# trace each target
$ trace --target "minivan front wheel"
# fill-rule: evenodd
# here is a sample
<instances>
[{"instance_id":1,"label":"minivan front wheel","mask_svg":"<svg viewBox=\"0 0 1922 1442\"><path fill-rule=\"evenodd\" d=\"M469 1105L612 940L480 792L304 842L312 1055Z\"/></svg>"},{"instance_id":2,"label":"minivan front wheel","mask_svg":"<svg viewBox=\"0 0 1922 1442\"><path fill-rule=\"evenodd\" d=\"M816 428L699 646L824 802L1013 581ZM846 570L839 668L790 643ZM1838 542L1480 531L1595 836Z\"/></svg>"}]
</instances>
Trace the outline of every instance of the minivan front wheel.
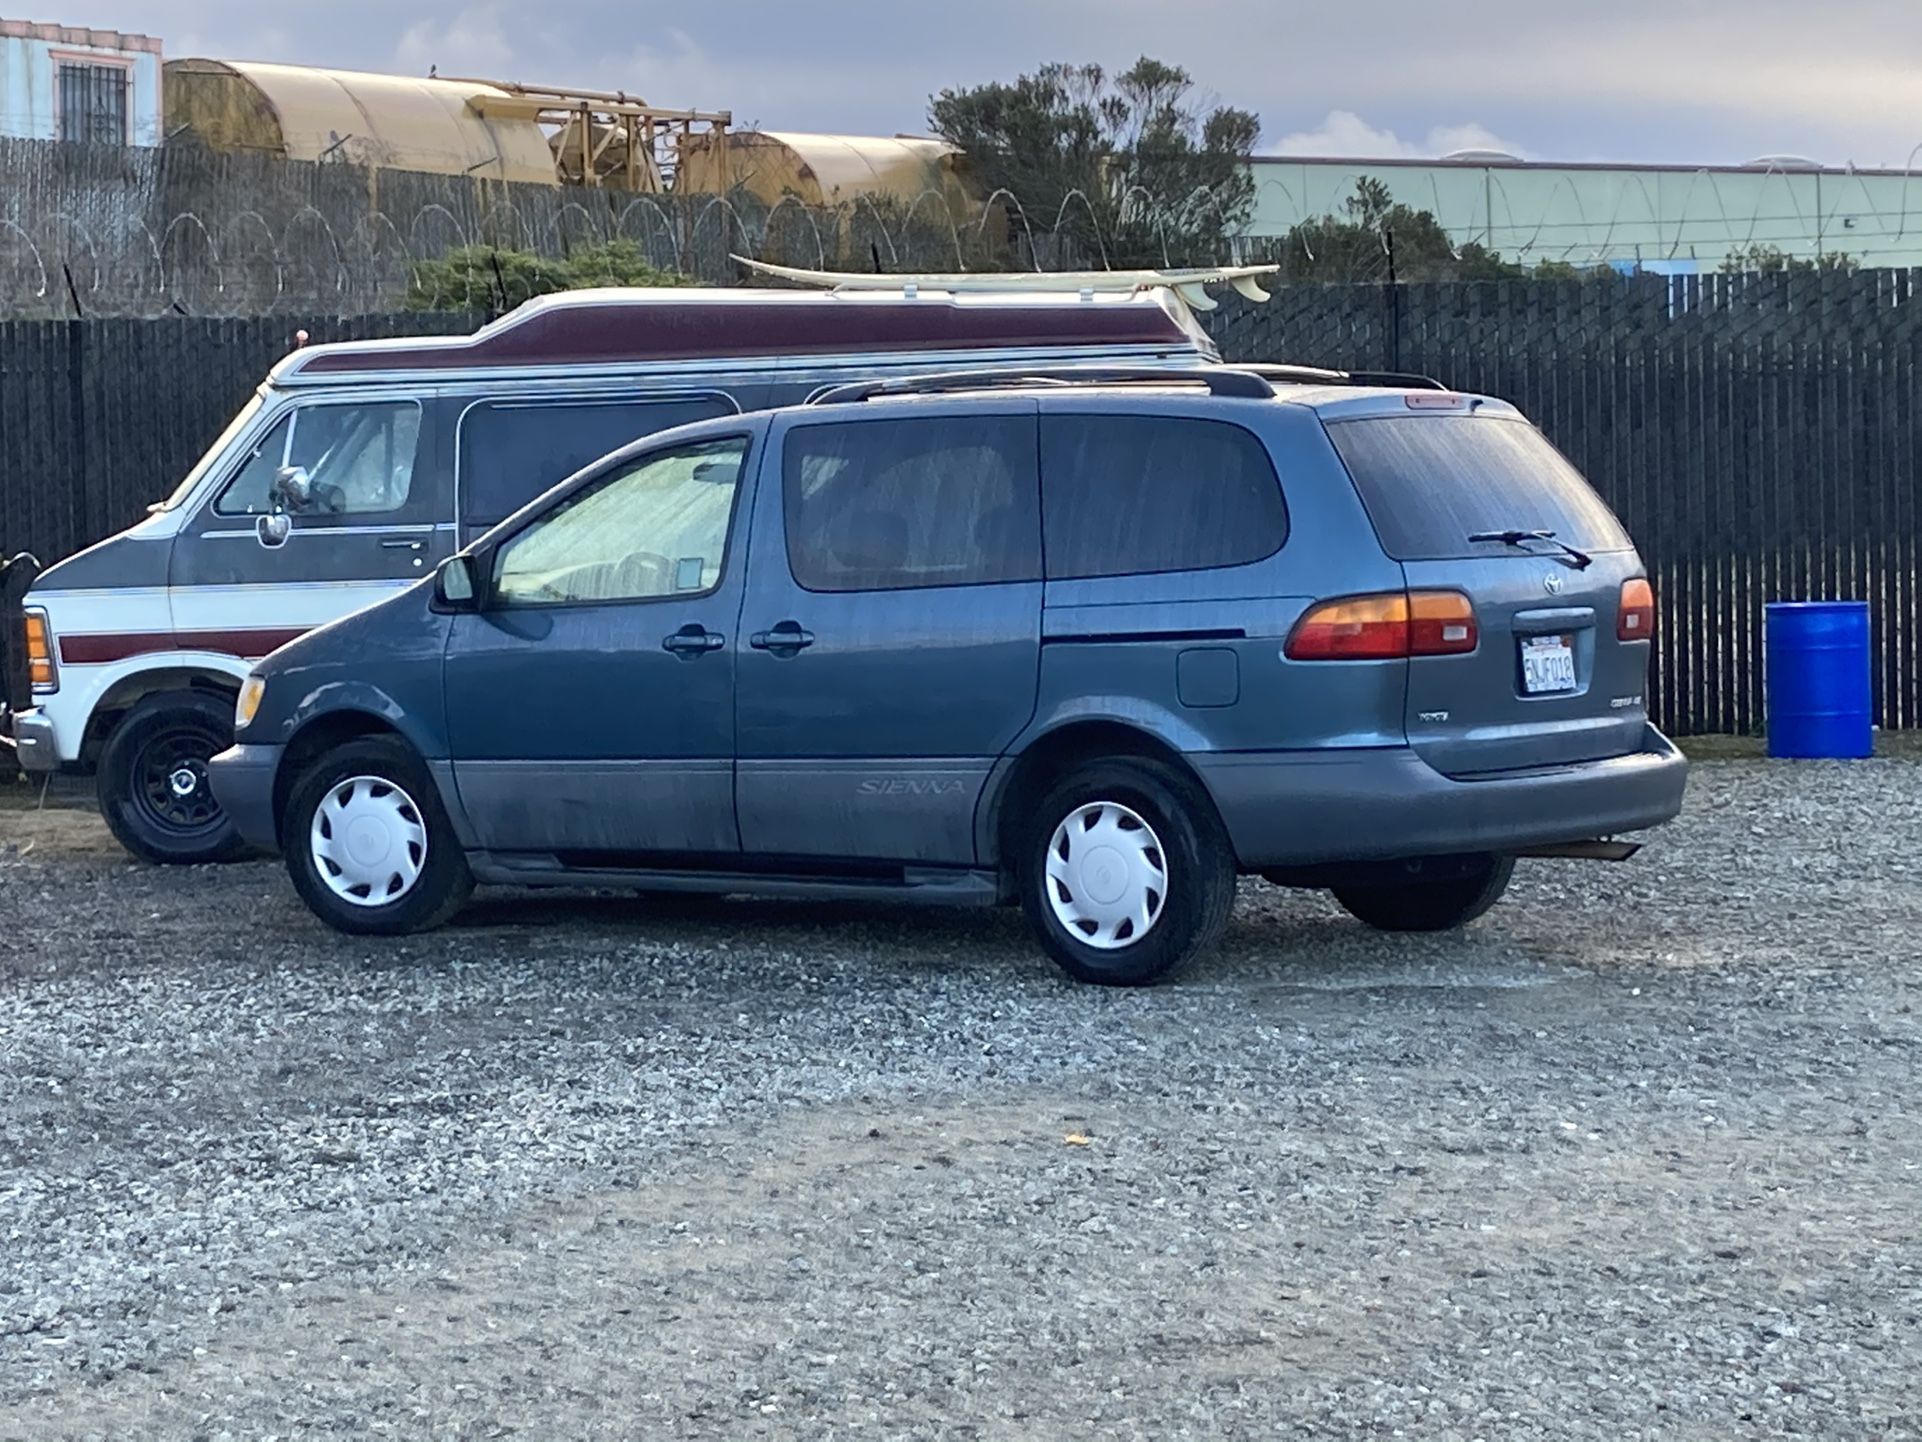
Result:
<instances>
[{"instance_id":1,"label":"minivan front wheel","mask_svg":"<svg viewBox=\"0 0 1922 1442\"><path fill-rule=\"evenodd\" d=\"M1336 901L1353 916L1378 930L1404 932L1439 932L1460 928L1482 916L1499 901L1509 885L1514 867L1514 857L1486 856L1470 866L1465 874L1448 880L1374 885L1337 886L1331 889Z\"/></svg>"},{"instance_id":2,"label":"minivan front wheel","mask_svg":"<svg viewBox=\"0 0 1922 1442\"><path fill-rule=\"evenodd\" d=\"M1075 980L1108 985L1143 986L1163 980L1220 939L1232 910L1235 891L1234 858L1211 805L1200 788L1166 767L1147 761L1119 760L1090 764L1051 786L1033 812L1027 838L1017 862L1023 906L1043 948Z\"/></svg>"},{"instance_id":3,"label":"minivan front wheel","mask_svg":"<svg viewBox=\"0 0 1922 1442\"><path fill-rule=\"evenodd\" d=\"M335 929L352 934L394 935L430 929L448 920L466 900L474 885L466 859L425 767L404 742L389 737L368 737L341 745L325 754L295 782L280 826L286 862L294 887L312 911Z\"/></svg>"}]
</instances>

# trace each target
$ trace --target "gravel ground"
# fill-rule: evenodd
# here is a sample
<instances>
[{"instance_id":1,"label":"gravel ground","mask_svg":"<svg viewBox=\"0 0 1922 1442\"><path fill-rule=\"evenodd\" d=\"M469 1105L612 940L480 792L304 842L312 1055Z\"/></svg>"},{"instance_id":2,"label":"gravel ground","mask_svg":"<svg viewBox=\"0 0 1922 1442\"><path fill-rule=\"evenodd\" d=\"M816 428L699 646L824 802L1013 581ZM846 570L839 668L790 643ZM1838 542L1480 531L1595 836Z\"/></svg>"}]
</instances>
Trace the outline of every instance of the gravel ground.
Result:
<instances>
[{"instance_id":1,"label":"gravel ground","mask_svg":"<svg viewBox=\"0 0 1922 1442\"><path fill-rule=\"evenodd\" d=\"M0 1436L605 1436L1910 1437L1922 1435L1922 1129L1915 1116L1922 947L1922 759L1844 766L1722 761L1699 766L1687 814L1628 866L1527 863L1509 900L1465 935L1401 939L1363 931L1322 898L1246 883L1227 947L1177 985L1142 994L1070 987L1028 945L1017 915L560 896L483 898L450 930L389 945L323 932L270 863L171 873L130 864L84 814L0 812Z\"/></svg>"}]
</instances>

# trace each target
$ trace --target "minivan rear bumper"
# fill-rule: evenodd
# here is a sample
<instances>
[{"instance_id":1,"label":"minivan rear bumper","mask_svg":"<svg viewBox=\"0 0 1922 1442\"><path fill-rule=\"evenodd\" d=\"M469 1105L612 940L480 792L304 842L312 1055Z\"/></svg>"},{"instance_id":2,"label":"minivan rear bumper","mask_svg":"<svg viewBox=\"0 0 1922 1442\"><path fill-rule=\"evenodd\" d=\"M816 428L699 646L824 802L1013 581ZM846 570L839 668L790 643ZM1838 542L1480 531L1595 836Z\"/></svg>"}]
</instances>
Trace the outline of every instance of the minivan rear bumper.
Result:
<instances>
[{"instance_id":1,"label":"minivan rear bumper","mask_svg":"<svg viewBox=\"0 0 1922 1442\"><path fill-rule=\"evenodd\" d=\"M1243 869L1484 852L1505 852L1644 829L1672 820L1681 809L1688 767L1680 751L1651 724L1639 751L1606 760L1463 780L1449 779L1405 748L1313 753L1218 753L1187 756L1216 802Z\"/></svg>"}]
</instances>

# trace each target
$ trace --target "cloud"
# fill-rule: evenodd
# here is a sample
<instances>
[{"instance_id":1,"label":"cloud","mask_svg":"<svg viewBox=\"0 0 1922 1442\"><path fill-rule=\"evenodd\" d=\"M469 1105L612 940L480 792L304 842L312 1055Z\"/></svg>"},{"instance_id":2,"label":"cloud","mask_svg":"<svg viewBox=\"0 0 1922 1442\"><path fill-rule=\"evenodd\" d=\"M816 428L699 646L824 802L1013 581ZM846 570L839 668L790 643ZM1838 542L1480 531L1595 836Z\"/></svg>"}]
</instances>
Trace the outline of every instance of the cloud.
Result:
<instances>
[{"instance_id":1,"label":"cloud","mask_svg":"<svg viewBox=\"0 0 1922 1442\"><path fill-rule=\"evenodd\" d=\"M393 66L399 73L424 76L434 67L441 75L520 78L509 75L515 64L517 46L509 40L502 24L500 4L463 8L447 21L421 20L407 27L394 47Z\"/></svg>"},{"instance_id":2,"label":"cloud","mask_svg":"<svg viewBox=\"0 0 1922 1442\"><path fill-rule=\"evenodd\" d=\"M1437 158L1460 150L1495 150L1527 158L1527 150L1498 136L1479 123L1466 123L1432 127L1420 141L1405 140L1394 131L1373 126L1350 110L1332 110L1316 129L1288 134L1264 149L1266 154L1354 158Z\"/></svg>"}]
</instances>

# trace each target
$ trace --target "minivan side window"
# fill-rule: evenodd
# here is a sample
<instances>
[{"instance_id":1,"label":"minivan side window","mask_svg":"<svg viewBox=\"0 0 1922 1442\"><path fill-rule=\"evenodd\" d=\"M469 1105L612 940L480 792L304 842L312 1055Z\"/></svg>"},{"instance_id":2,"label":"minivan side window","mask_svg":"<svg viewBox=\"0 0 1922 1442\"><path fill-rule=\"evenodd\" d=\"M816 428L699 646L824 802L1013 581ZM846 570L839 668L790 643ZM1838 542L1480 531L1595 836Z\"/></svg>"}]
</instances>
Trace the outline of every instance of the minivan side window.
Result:
<instances>
[{"instance_id":1,"label":"minivan side window","mask_svg":"<svg viewBox=\"0 0 1922 1442\"><path fill-rule=\"evenodd\" d=\"M1254 434L1232 423L1191 418L1113 415L1044 415L1040 420L1046 574L1050 581L1219 568L1256 562L1276 553L1288 537L1288 515L1279 480L1265 446Z\"/></svg>"},{"instance_id":2,"label":"minivan side window","mask_svg":"<svg viewBox=\"0 0 1922 1442\"><path fill-rule=\"evenodd\" d=\"M216 500L215 513L232 516L261 515L276 509L275 477L283 467L301 467L308 473L312 499L303 514L318 518L388 514L405 509L412 490L421 424L420 404L410 401L306 405L291 412L270 430Z\"/></svg>"},{"instance_id":3,"label":"minivan side window","mask_svg":"<svg viewBox=\"0 0 1922 1442\"><path fill-rule=\"evenodd\" d=\"M732 436L642 456L570 496L501 547L494 568L494 600L501 605L545 605L644 600L698 595L713 590L719 582L748 441Z\"/></svg>"},{"instance_id":4,"label":"minivan side window","mask_svg":"<svg viewBox=\"0 0 1922 1442\"><path fill-rule=\"evenodd\" d=\"M618 397L480 401L466 408L460 420L458 453L459 511L463 526L484 528L492 526L587 465L643 437L687 423L733 413L734 407L722 396L647 399L623 395Z\"/></svg>"},{"instance_id":5,"label":"minivan side window","mask_svg":"<svg viewBox=\"0 0 1922 1442\"><path fill-rule=\"evenodd\" d=\"M1032 581L1040 578L1040 531L1034 419L1030 416L974 415L906 418L798 426L788 432L783 461L784 505L789 567L798 585L817 592L871 591Z\"/></svg>"}]
</instances>

